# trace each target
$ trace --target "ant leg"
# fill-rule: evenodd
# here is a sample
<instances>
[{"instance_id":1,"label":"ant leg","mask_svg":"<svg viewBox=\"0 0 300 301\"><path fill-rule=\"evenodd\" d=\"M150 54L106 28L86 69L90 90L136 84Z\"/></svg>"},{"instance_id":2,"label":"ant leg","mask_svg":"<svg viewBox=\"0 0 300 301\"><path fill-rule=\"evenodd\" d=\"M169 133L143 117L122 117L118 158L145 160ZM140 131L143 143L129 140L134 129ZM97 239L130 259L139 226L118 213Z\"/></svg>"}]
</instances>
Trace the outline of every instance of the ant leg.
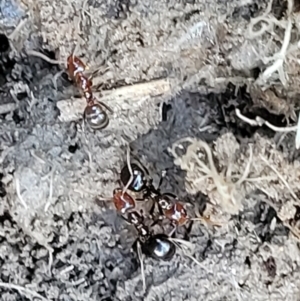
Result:
<instances>
[{"instance_id":1,"label":"ant leg","mask_svg":"<svg viewBox=\"0 0 300 301\"><path fill-rule=\"evenodd\" d=\"M96 195L95 202L98 206L102 207L104 206L102 205L107 206L105 205L104 204L108 202L112 202L113 204L113 198L104 196L97 196Z\"/></svg>"},{"instance_id":2,"label":"ant leg","mask_svg":"<svg viewBox=\"0 0 300 301\"><path fill-rule=\"evenodd\" d=\"M189 239L189 235L191 232L193 225L194 221L192 219L187 227L184 226L185 233L184 234L184 240L188 241Z\"/></svg>"},{"instance_id":3,"label":"ant leg","mask_svg":"<svg viewBox=\"0 0 300 301\"><path fill-rule=\"evenodd\" d=\"M152 217L153 216L156 205L156 203L153 199L152 201L152 205L149 211L149 215Z\"/></svg>"},{"instance_id":4,"label":"ant leg","mask_svg":"<svg viewBox=\"0 0 300 301\"><path fill-rule=\"evenodd\" d=\"M126 217L122 214L122 215L119 216L127 222L127 223L131 224L128 218Z\"/></svg>"},{"instance_id":5,"label":"ant leg","mask_svg":"<svg viewBox=\"0 0 300 301\"><path fill-rule=\"evenodd\" d=\"M221 226L225 224L226 223L222 222L213 221L209 218L211 217L207 217L199 216L200 217L190 218L191 221L199 221L203 223L201 224L207 225L219 227L223 227Z\"/></svg>"},{"instance_id":6,"label":"ant leg","mask_svg":"<svg viewBox=\"0 0 300 301\"><path fill-rule=\"evenodd\" d=\"M124 194L127 190L129 186L133 180L134 179L133 174L133 173L130 161L130 147L128 143L127 148L127 164L130 175L130 177L126 185L123 189L123 196Z\"/></svg>"},{"instance_id":7,"label":"ant leg","mask_svg":"<svg viewBox=\"0 0 300 301\"><path fill-rule=\"evenodd\" d=\"M155 225L159 225L163 232L164 230L164 229L161 223L162 223L162 219L158 218L159 219L154 220L152 224L150 226L151 228L155 226Z\"/></svg>"},{"instance_id":8,"label":"ant leg","mask_svg":"<svg viewBox=\"0 0 300 301\"><path fill-rule=\"evenodd\" d=\"M103 106L109 111L111 112L109 113L113 113L113 110L107 105L101 101L97 100L97 102Z\"/></svg>"},{"instance_id":9,"label":"ant leg","mask_svg":"<svg viewBox=\"0 0 300 301\"><path fill-rule=\"evenodd\" d=\"M158 191L161 186L163 182L163 181L165 178L167 171L165 170L164 169L161 173L160 179L157 189Z\"/></svg>"},{"instance_id":10,"label":"ant leg","mask_svg":"<svg viewBox=\"0 0 300 301\"><path fill-rule=\"evenodd\" d=\"M173 228L169 234L168 233L168 237L172 237L175 232L177 229L177 225L173 223L172 222Z\"/></svg>"},{"instance_id":11,"label":"ant leg","mask_svg":"<svg viewBox=\"0 0 300 301\"><path fill-rule=\"evenodd\" d=\"M179 198L177 196L171 193L163 193L163 195L170 197L177 200Z\"/></svg>"}]
</instances>

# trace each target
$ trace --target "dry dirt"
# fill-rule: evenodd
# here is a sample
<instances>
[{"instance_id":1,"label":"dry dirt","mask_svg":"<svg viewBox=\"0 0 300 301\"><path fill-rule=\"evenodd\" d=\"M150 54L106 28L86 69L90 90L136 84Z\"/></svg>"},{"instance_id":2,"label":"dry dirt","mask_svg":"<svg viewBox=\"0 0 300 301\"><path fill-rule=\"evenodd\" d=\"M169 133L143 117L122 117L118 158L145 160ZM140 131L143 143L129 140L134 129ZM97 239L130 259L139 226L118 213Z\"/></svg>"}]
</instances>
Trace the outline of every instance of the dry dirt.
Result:
<instances>
[{"instance_id":1,"label":"dry dirt","mask_svg":"<svg viewBox=\"0 0 300 301\"><path fill-rule=\"evenodd\" d=\"M298 114L298 8L298 1L222 0L141 0L125 0L21 1L3 0L0 4L0 32L9 36L10 46L8 50L0 39L0 291L1 301L53 300L57 301L162 300L168 301L195 300L231 301L240 300L299 300L300 260L299 198L300 154L295 147L295 131L275 132L267 126L252 126L238 118L236 109L249 118L261 117L278 127L285 127L296 122ZM156 184L163 169L168 171L161 190L176 193L193 215L195 210L210 215L211 220L222 222L221 228L195 222L188 236L195 248L194 255L200 265L178 252L170 262L159 262L150 258L144 258L147 291L143 295L140 262L131 248L137 236L133 229L118 216L110 203L100 204L96 197L109 198L116 187L120 170L124 164L128 142L133 151L148 168ZM80 110L70 117L72 112L62 111L62 103L69 104L68 110L78 110L82 101L78 91L65 72L66 57L73 52L88 63L93 74L97 97L113 98L109 127L99 132L91 132L84 126ZM169 82L162 91L155 88L128 94L129 85L138 90L136 83L153 83L155 79ZM267 29L257 35L253 34L257 20L263 20ZM266 73L275 61L279 67L268 78ZM290 37L286 50L281 48L286 36ZM188 137L190 142L177 142ZM209 162L210 154L216 169ZM205 142L199 150L199 141Z\"/></svg>"}]
</instances>

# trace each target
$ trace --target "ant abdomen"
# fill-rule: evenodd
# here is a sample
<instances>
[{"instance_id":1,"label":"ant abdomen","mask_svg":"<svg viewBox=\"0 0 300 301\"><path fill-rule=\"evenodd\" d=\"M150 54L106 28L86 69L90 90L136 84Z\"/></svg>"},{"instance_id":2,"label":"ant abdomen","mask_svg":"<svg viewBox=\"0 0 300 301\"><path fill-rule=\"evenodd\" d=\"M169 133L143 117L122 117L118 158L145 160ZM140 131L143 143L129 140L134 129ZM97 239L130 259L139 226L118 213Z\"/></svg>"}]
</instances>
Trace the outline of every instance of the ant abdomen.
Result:
<instances>
[{"instance_id":1,"label":"ant abdomen","mask_svg":"<svg viewBox=\"0 0 300 301\"><path fill-rule=\"evenodd\" d=\"M150 256L154 258L159 260L168 261L172 259L176 251L176 248L174 244L169 240L167 235L163 234L157 234L152 236L147 240L147 241L142 244L142 250L145 255Z\"/></svg>"},{"instance_id":2,"label":"ant abdomen","mask_svg":"<svg viewBox=\"0 0 300 301\"><path fill-rule=\"evenodd\" d=\"M100 104L95 103L91 105L87 105L87 106L84 112L84 120L89 127L94 130L97 130L105 128L109 123L109 119L106 112L103 109Z\"/></svg>"}]
</instances>

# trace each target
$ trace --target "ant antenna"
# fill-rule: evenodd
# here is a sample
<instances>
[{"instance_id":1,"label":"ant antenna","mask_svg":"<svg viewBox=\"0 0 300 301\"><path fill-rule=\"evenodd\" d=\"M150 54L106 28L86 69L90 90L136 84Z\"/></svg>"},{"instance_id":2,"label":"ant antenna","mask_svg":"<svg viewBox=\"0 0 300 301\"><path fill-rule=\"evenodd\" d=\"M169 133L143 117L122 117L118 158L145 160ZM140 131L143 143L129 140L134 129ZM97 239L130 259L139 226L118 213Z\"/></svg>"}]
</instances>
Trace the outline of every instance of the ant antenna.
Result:
<instances>
[{"instance_id":1,"label":"ant antenna","mask_svg":"<svg viewBox=\"0 0 300 301\"><path fill-rule=\"evenodd\" d=\"M113 113L113 111L109 106L102 102L98 100L97 101L98 103L103 106L111 113Z\"/></svg>"},{"instance_id":2,"label":"ant antenna","mask_svg":"<svg viewBox=\"0 0 300 301\"><path fill-rule=\"evenodd\" d=\"M128 143L127 148L127 164L130 175L130 177L126 185L123 189L123 195L126 192L129 186L133 180L134 178L133 173L130 162L130 146Z\"/></svg>"},{"instance_id":3,"label":"ant antenna","mask_svg":"<svg viewBox=\"0 0 300 301\"><path fill-rule=\"evenodd\" d=\"M160 178L157 189L160 189L161 185L162 185L163 181L165 178L167 174L167 170L165 169L163 170L162 171L160 177Z\"/></svg>"}]
</instances>

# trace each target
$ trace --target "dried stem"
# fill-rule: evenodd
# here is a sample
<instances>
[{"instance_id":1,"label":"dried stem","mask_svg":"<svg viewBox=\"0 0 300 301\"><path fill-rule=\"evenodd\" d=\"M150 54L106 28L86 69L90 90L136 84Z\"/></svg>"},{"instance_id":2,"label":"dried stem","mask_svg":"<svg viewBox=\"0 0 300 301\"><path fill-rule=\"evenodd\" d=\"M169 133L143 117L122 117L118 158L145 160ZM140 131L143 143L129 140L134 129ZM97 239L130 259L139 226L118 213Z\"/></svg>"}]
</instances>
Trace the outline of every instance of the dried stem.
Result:
<instances>
[{"instance_id":1,"label":"dried stem","mask_svg":"<svg viewBox=\"0 0 300 301\"><path fill-rule=\"evenodd\" d=\"M296 195L291 188L287 182L275 167L268 162L268 160L261 155L260 156L261 158L268 166L269 167L275 172L278 177L283 183L289 191L291 195L292 195L295 200L299 200L298 199Z\"/></svg>"},{"instance_id":2,"label":"dried stem","mask_svg":"<svg viewBox=\"0 0 300 301\"><path fill-rule=\"evenodd\" d=\"M269 122L258 116L254 119L247 118L246 116L242 115L242 114L239 109L236 108L236 115L242 120L252 126L261 126L265 125L275 132L288 132L297 131L297 126L287 127L278 127L274 125L273 125Z\"/></svg>"},{"instance_id":3,"label":"dried stem","mask_svg":"<svg viewBox=\"0 0 300 301\"><path fill-rule=\"evenodd\" d=\"M114 107L114 105L122 104L122 108L130 109L135 102L144 101L152 97L164 96L171 95L170 85L168 79L162 79L145 83L141 83L127 86L119 88L112 90L108 90L95 93L96 99L99 99L99 101L110 104L110 107ZM69 99L58 101L57 106L61 113L59 119L63 122L68 122L80 119L83 113L86 106L86 100L83 98L77 98L75 99Z\"/></svg>"},{"instance_id":4,"label":"dried stem","mask_svg":"<svg viewBox=\"0 0 300 301\"><path fill-rule=\"evenodd\" d=\"M44 301L48 301L49 300L45 298L36 292L33 291L24 287L17 285L9 283L0 282L0 287L4 288L17 290L20 294L25 294L33 296L40 299Z\"/></svg>"},{"instance_id":5,"label":"dried stem","mask_svg":"<svg viewBox=\"0 0 300 301\"><path fill-rule=\"evenodd\" d=\"M57 65L61 64L64 65L64 62L56 60L51 59L45 55L37 51L33 50L28 50L26 51L27 55L32 56L38 57L46 61L51 64L59 64Z\"/></svg>"}]
</instances>

